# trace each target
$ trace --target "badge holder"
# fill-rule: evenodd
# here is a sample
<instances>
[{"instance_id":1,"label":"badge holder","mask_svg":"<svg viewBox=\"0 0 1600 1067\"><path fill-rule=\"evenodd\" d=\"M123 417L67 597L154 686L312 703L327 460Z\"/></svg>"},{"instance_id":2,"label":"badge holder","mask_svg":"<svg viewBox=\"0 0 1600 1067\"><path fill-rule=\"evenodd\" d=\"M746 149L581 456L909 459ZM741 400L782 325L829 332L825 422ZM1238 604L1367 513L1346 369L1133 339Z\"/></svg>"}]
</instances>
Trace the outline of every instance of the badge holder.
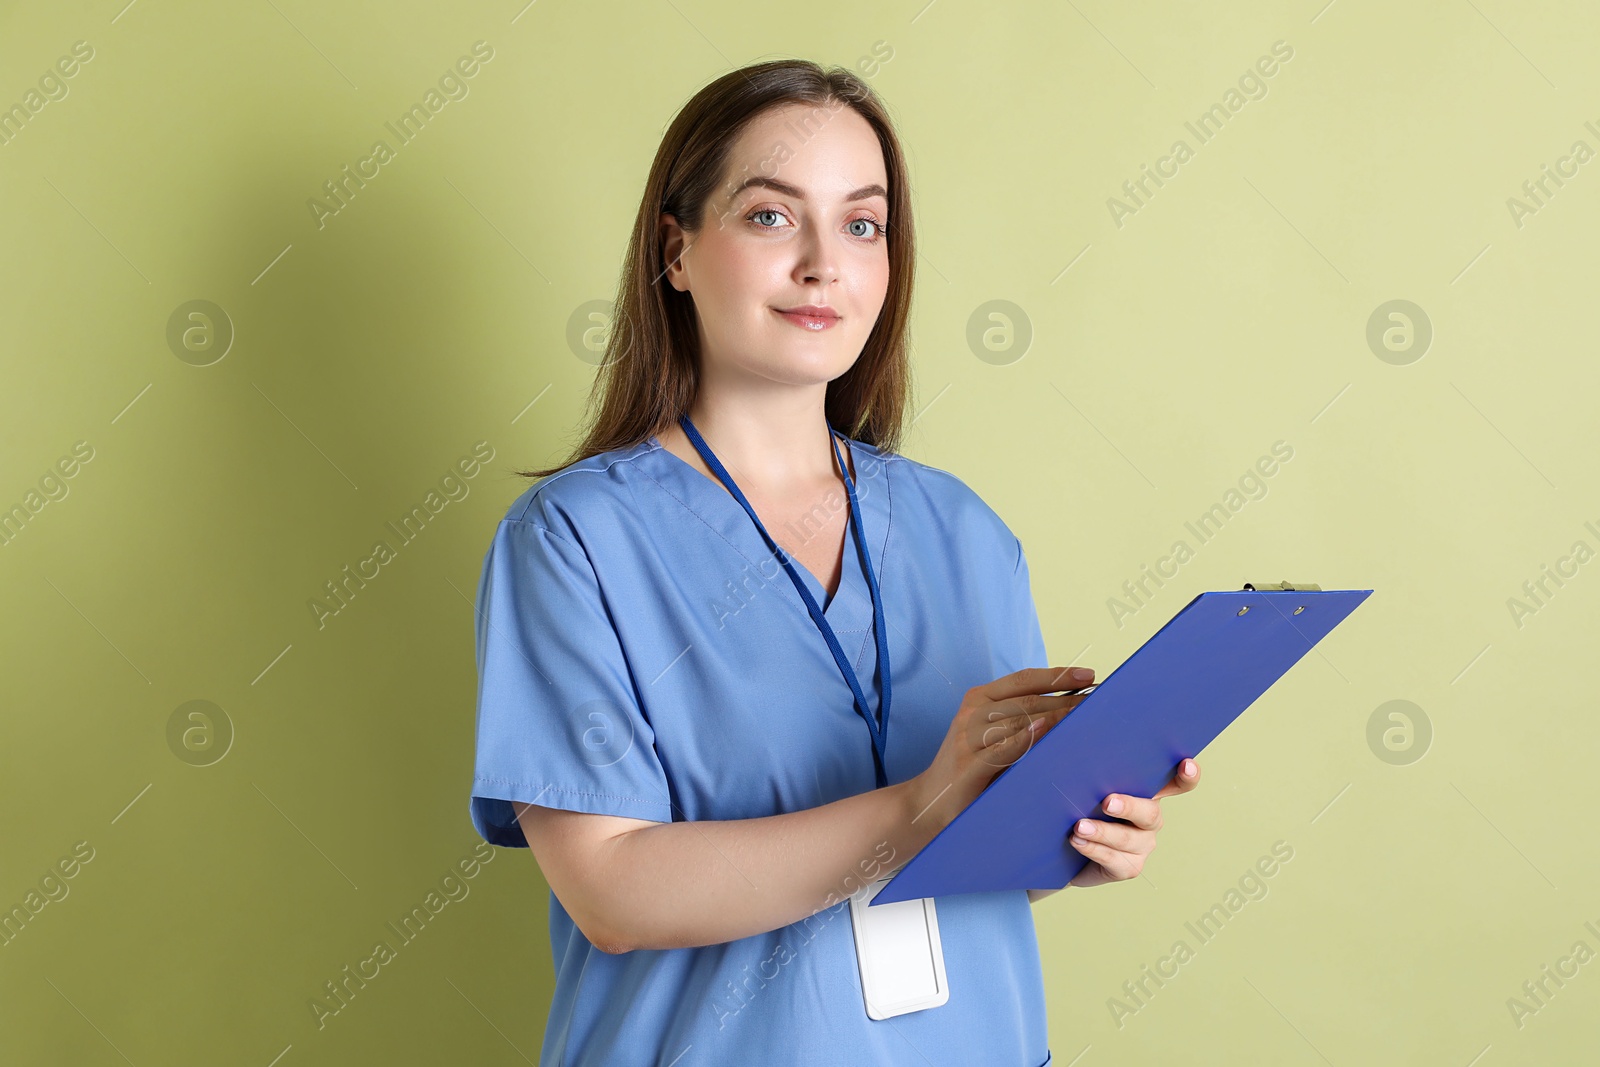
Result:
<instances>
[{"instance_id":1,"label":"badge holder","mask_svg":"<svg viewBox=\"0 0 1600 1067\"><path fill-rule=\"evenodd\" d=\"M934 899L926 897L873 906L868 905L899 869L867 885L850 897L850 910L860 977L868 1018L878 1020L942 1005L950 998Z\"/></svg>"}]
</instances>

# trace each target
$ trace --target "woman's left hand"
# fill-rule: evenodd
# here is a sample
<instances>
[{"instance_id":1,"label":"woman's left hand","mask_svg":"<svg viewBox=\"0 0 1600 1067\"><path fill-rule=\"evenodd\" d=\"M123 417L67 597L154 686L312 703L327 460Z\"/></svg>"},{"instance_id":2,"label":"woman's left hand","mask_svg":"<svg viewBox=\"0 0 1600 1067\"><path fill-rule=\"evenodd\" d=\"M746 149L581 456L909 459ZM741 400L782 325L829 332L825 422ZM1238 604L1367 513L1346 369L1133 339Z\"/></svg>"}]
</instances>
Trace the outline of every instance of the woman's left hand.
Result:
<instances>
[{"instance_id":1,"label":"woman's left hand","mask_svg":"<svg viewBox=\"0 0 1600 1067\"><path fill-rule=\"evenodd\" d=\"M1069 886L1089 887L1134 878L1140 874L1147 856L1155 849L1156 835L1163 823L1159 803L1162 797L1193 790L1199 781L1199 766L1192 758L1180 763L1172 778L1153 798L1143 798L1120 794L1109 794L1101 805L1106 813L1134 824L1083 819L1076 822L1069 843L1091 861L1069 882ZM1092 828L1092 835L1084 836L1084 828Z\"/></svg>"}]
</instances>

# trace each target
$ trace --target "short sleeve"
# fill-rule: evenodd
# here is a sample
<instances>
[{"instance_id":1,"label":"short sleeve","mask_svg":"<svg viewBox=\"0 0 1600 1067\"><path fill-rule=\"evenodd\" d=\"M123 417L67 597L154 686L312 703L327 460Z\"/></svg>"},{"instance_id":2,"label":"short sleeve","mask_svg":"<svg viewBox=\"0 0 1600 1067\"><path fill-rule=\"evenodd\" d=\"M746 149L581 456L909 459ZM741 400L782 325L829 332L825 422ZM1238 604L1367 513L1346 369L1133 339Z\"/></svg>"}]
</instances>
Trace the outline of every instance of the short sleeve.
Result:
<instances>
[{"instance_id":1,"label":"short sleeve","mask_svg":"<svg viewBox=\"0 0 1600 1067\"><path fill-rule=\"evenodd\" d=\"M1016 629L1018 646L1022 656L1021 667L1027 668L1051 666L1045 645L1034 599L1032 594L1029 569L1023 546L1018 538L1017 543L1017 558L1012 583L1012 618Z\"/></svg>"},{"instance_id":2,"label":"short sleeve","mask_svg":"<svg viewBox=\"0 0 1600 1067\"><path fill-rule=\"evenodd\" d=\"M477 594L475 642L478 677L474 778L470 808L473 825L488 843L508 847L528 847L511 805L512 800L560 809L667 822L673 818L668 781L654 746L654 733L642 714L624 651L591 561L579 545L535 523L502 519L485 558Z\"/></svg>"}]
</instances>

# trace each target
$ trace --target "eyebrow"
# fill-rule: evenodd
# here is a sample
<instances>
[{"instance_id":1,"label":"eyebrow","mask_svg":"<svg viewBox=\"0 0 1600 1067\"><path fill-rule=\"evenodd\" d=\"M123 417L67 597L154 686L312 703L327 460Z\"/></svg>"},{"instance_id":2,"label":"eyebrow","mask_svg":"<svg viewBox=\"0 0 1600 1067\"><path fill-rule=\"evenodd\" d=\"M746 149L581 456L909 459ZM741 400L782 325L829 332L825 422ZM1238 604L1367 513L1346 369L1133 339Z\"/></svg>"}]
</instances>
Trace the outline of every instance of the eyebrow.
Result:
<instances>
[{"instance_id":1,"label":"eyebrow","mask_svg":"<svg viewBox=\"0 0 1600 1067\"><path fill-rule=\"evenodd\" d=\"M807 199L804 192L796 186L777 179L760 176L753 176L748 178L732 191L729 197L730 202L747 188L754 186L764 187L801 200ZM874 183L855 190L846 195L845 200L849 202L864 200L874 196L878 196L888 200L887 190L881 185Z\"/></svg>"}]
</instances>

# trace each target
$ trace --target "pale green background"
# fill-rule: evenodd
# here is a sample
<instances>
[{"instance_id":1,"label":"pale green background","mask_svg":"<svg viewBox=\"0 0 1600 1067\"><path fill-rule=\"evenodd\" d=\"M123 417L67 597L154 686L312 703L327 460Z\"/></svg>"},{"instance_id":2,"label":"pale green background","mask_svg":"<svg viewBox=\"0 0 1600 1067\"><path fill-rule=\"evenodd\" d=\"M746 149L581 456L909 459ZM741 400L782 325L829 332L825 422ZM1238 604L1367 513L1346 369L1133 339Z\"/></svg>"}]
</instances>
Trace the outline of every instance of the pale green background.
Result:
<instances>
[{"instance_id":1,"label":"pale green background","mask_svg":"<svg viewBox=\"0 0 1600 1067\"><path fill-rule=\"evenodd\" d=\"M1111 670L1198 591L1271 578L1377 592L1204 754L1199 792L1166 802L1161 846L1135 882L1060 894L1036 907L1056 1063L1581 1063L1596 1057L1600 963L1590 963L1519 1029L1506 1002L1600 923L1593 693L1600 565L1589 563L1519 628L1506 602L1600 526L1593 307L1600 164L1592 162L1519 228L1505 201L1600 123L1599 15L1582 3L1441 2L900 4L576 3L205 3L8 4L0 18L0 106L16 102L79 39L96 55L0 154L1 505L16 503L81 439L95 456L0 554L4 685L0 905L13 906L81 839L96 855L0 954L0 1059L9 1064L518 1064L536 1061L551 986L545 887L528 853L505 851L320 1032L307 1004L475 846L467 811L475 688L471 599L493 525L525 483L507 472L560 458L574 439L593 369L564 339L575 308L610 296L651 155L676 108L729 67L781 55L845 64L892 49L872 75L908 145L923 258L914 327L917 415L906 453L965 478L1023 538L1052 659ZM305 204L481 38L496 50L469 87L320 231ZM306 604L481 439L496 459L322 631ZM1119 629L1106 605L1280 439L1295 455L1157 597ZM1278 39L1294 58L1122 228L1105 201L1160 155ZM1107 1002L1158 958L1279 839L1295 856L1139 1013L1116 1026ZM195 298L220 304L238 333L225 359L196 368L167 348L168 316ZM1432 348L1409 366L1380 361L1364 340L1368 315L1392 298L1416 302L1433 322ZM167 747L168 717L195 698L221 705L237 733L225 759L194 768ZM980 360L965 342L969 315L993 298L1017 303L1033 325L1032 348L1005 366ZM1425 759L1391 766L1368 748L1367 720L1387 700L1414 701L1435 731Z\"/></svg>"}]
</instances>

